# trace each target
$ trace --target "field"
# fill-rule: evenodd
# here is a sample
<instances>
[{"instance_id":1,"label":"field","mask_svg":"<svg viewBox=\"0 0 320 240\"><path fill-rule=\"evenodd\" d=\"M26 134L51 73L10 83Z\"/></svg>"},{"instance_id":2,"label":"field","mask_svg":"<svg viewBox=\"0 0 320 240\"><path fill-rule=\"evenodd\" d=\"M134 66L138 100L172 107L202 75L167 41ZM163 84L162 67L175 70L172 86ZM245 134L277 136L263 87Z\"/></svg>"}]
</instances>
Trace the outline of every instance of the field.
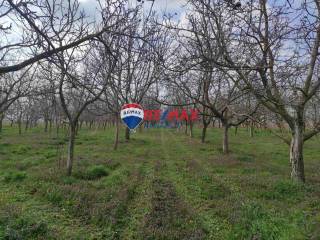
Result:
<instances>
[{"instance_id":1,"label":"field","mask_svg":"<svg viewBox=\"0 0 320 240\"><path fill-rule=\"evenodd\" d=\"M306 185L298 185L290 181L290 165L288 161L288 146L268 132L259 129L251 139L246 129L239 129L236 137L234 131L230 131L230 144L231 152L227 157L221 153L221 129L209 129L206 143L201 145L200 138L201 129L195 129L195 136L192 140L182 132L172 129L149 129L134 133L129 143L124 141L124 131L121 132L121 140L117 152L112 149L114 132L111 128L106 130L82 129L77 136L75 152L76 156L72 177L66 177L65 162L67 139L65 133L44 133L42 128L34 128L19 136L17 129L6 126L1 134L0 154L0 239L166 239L171 240L222 239L289 239L320 239L320 164L319 137L309 141L305 144Z\"/></svg>"}]
</instances>

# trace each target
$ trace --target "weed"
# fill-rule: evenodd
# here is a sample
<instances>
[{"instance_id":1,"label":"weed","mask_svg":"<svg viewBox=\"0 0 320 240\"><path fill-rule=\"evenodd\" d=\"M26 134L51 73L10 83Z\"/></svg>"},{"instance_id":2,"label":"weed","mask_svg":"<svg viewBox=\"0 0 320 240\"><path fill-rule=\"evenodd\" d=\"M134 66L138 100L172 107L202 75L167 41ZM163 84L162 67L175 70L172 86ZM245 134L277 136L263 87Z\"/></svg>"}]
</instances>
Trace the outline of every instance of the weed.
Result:
<instances>
[{"instance_id":1,"label":"weed","mask_svg":"<svg viewBox=\"0 0 320 240\"><path fill-rule=\"evenodd\" d=\"M248 203L243 205L240 211L240 215L236 217L236 222L231 233L230 238L235 240L244 239L248 239L271 240L280 239L281 231L281 226L285 223L282 219L278 217L274 214L272 214L264 209L260 204L254 203Z\"/></svg>"},{"instance_id":2,"label":"weed","mask_svg":"<svg viewBox=\"0 0 320 240\"><path fill-rule=\"evenodd\" d=\"M77 172L75 175L76 178L88 180L95 180L105 176L108 176L108 171L105 166L101 165L95 165L97 166L92 166L87 169L86 171L82 172Z\"/></svg>"},{"instance_id":3,"label":"weed","mask_svg":"<svg viewBox=\"0 0 320 240\"><path fill-rule=\"evenodd\" d=\"M256 169L252 168L244 168L241 170L241 174L245 175L248 174L252 174L256 172Z\"/></svg>"},{"instance_id":4,"label":"weed","mask_svg":"<svg viewBox=\"0 0 320 240\"><path fill-rule=\"evenodd\" d=\"M73 184L77 182L77 179L71 176L65 176L67 177L63 177L62 182L67 185L69 185Z\"/></svg>"},{"instance_id":5,"label":"weed","mask_svg":"<svg viewBox=\"0 0 320 240\"><path fill-rule=\"evenodd\" d=\"M43 221L34 218L30 216L22 215L23 213L21 209L14 205L10 205L5 208L1 213L0 220L0 226L3 226L4 231L2 235L3 235L2 239L6 240L35 239L48 239L50 235L47 223ZM1 237L1 232L0 235Z\"/></svg>"},{"instance_id":6,"label":"weed","mask_svg":"<svg viewBox=\"0 0 320 240\"><path fill-rule=\"evenodd\" d=\"M60 191L58 187L54 187L54 186L52 187L47 189L47 190L45 195L48 200L49 201L54 204L56 205L60 205L62 202L64 197L61 191Z\"/></svg>"},{"instance_id":7,"label":"weed","mask_svg":"<svg viewBox=\"0 0 320 240\"><path fill-rule=\"evenodd\" d=\"M32 239L39 238L39 237L44 238L47 236L48 230L47 224L43 222L37 222L33 220L21 218L19 218L16 222L11 225L7 226L7 227L4 234L4 240L28 239Z\"/></svg>"},{"instance_id":8,"label":"weed","mask_svg":"<svg viewBox=\"0 0 320 240\"><path fill-rule=\"evenodd\" d=\"M281 181L277 181L272 187L272 188L267 191L261 193L261 197L262 196L267 199L276 200L284 200L289 199L294 200L298 200L302 197L303 197L305 190L303 186L304 185L287 180L288 181L282 180Z\"/></svg>"},{"instance_id":9,"label":"weed","mask_svg":"<svg viewBox=\"0 0 320 240\"><path fill-rule=\"evenodd\" d=\"M47 159L52 158L56 156L56 153L54 152L46 152L45 154L44 152L44 157Z\"/></svg>"},{"instance_id":10,"label":"weed","mask_svg":"<svg viewBox=\"0 0 320 240\"><path fill-rule=\"evenodd\" d=\"M11 171L6 173L5 173L3 178L4 182L8 183L11 182L16 182L23 181L27 176L26 172L16 171Z\"/></svg>"},{"instance_id":11,"label":"weed","mask_svg":"<svg viewBox=\"0 0 320 240\"><path fill-rule=\"evenodd\" d=\"M26 153L31 150L31 147L29 146L19 145L14 149L13 148L12 152L17 154L22 155Z\"/></svg>"},{"instance_id":12,"label":"weed","mask_svg":"<svg viewBox=\"0 0 320 240\"><path fill-rule=\"evenodd\" d=\"M229 195L230 193L230 191L224 186L220 184L221 185L216 185L212 183L213 184L211 184L205 188L204 188L202 192L202 196L206 199L212 200L217 199L223 198Z\"/></svg>"},{"instance_id":13,"label":"weed","mask_svg":"<svg viewBox=\"0 0 320 240\"><path fill-rule=\"evenodd\" d=\"M242 155L238 156L238 160L241 162L254 162L254 156L247 154L246 155Z\"/></svg>"}]
</instances>

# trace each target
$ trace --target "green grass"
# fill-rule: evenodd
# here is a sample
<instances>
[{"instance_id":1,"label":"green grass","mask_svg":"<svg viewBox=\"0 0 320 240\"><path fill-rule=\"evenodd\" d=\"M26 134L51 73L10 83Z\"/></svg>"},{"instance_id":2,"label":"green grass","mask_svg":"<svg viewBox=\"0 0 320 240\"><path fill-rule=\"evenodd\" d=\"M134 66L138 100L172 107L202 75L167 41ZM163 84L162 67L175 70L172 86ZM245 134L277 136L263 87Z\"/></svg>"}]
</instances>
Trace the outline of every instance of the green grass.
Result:
<instances>
[{"instance_id":1,"label":"green grass","mask_svg":"<svg viewBox=\"0 0 320 240\"><path fill-rule=\"evenodd\" d=\"M196 128L193 140L184 134L184 130L178 131L174 129L147 129L133 133L130 141L126 143L122 129L118 151L113 150L114 129L98 130L82 129L76 139L74 169L71 177L66 176L66 166L67 140L65 132L44 133L42 128L34 128L20 136L16 128L5 127L0 137L0 239L160 239L238 239L320 239L320 165L319 138L315 138L307 142L304 149L305 167L307 182L304 186L290 181L290 165L288 159L288 146L266 131L258 130L252 139L246 129L239 129L236 137L230 130L230 155L224 156L221 152L221 129L209 129L206 143L202 144L200 140L201 129Z\"/></svg>"},{"instance_id":2,"label":"green grass","mask_svg":"<svg viewBox=\"0 0 320 240\"><path fill-rule=\"evenodd\" d=\"M77 172L74 174L76 177L77 178L87 180L95 180L108 175L108 171L106 167L103 165L96 165L88 167L84 172Z\"/></svg>"}]
</instances>

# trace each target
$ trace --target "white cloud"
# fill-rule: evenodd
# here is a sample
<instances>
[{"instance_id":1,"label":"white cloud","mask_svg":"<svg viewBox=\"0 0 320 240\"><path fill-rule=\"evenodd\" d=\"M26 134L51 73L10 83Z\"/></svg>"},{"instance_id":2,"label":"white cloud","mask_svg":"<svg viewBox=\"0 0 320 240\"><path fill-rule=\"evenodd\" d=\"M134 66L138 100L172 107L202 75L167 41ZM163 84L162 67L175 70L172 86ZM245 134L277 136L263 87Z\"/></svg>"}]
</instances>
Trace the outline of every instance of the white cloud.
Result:
<instances>
[{"instance_id":1,"label":"white cloud","mask_svg":"<svg viewBox=\"0 0 320 240\"><path fill-rule=\"evenodd\" d=\"M175 13L180 14L183 10L183 5L185 5L187 1L188 0L153 0L155 1L147 0L142 0L143 4L143 6L147 12L153 4L153 9L157 11L159 13L171 13L171 14ZM142 3L135 0L129 0L129 5L134 6L137 4Z\"/></svg>"},{"instance_id":2,"label":"white cloud","mask_svg":"<svg viewBox=\"0 0 320 240\"><path fill-rule=\"evenodd\" d=\"M160 15L164 14L165 13L174 15L176 14L178 19L182 16L185 10L183 6L187 3L187 0L154 0L154 4L151 0L140 0L143 1L143 7L147 13L150 9L153 3L153 9ZM98 7L98 3L97 0L78 0L80 3L81 8L91 17L94 17L95 14L97 14L96 8ZM129 6L133 7L140 3L142 3L137 0L128 0L129 4Z\"/></svg>"},{"instance_id":3,"label":"white cloud","mask_svg":"<svg viewBox=\"0 0 320 240\"><path fill-rule=\"evenodd\" d=\"M170 12L172 11L181 12L182 8L183 10L183 5L187 4L186 3L186 0L155 0L155 8L159 9L160 10Z\"/></svg>"}]
</instances>

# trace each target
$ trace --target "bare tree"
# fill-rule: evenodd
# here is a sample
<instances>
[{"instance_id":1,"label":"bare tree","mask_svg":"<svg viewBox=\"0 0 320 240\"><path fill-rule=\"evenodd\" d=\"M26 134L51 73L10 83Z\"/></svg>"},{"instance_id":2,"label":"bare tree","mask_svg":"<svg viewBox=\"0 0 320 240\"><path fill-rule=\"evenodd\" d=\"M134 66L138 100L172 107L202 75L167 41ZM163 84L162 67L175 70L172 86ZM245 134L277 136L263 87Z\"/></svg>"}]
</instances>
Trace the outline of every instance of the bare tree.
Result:
<instances>
[{"instance_id":1,"label":"bare tree","mask_svg":"<svg viewBox=\"0 0 320 240\"><path fill-rule=\"evenodd\" d=\"M1 79L0 86L0 111L1 129L2 127L2 122L4 118L5 113L10 106L21 97L25 97L31 94L33 89L32 87L34 74L37 71L33 68L33 72L31 75L30 67L29 69L12 73L3 74L0 79Z\"/></svg>"},{"instance_id":2,"label":"bare tree","mask_svg":"<svg viewBox=\"0 0 320 240\"><path fill-rule=\"evenodd\" d=\"M78 0L40 0L22 1L4 0L0 2L0 34L1 38L0 51L0 74L16 71L41 60L46 59L55 54L77 46L89 40L95 39L105 32L109 32L110 26L105 25L96 30L90 26L90 19L86 18L84 12L80 10ZM60 46L61 40L68 40L63 42Z\"/></svg>"},{"instance_id":3,"label":"bare tree","mask_svg":"<svg viewBox=\"0 0 320 240\"><path fill-rule=\"evenodd\" d=\"M219 54L206 60L217 65L222 69L228 69L233 73L237 73L243 86L252 92L259 102L286 122L291 132L291 140L283 138L290 146L290 160L292 168L291 178L300 182L305 182L303 154L303 143L315 135L320 131L319 120L312 128L306 130L305 125L307 121L305 112L307 104L315 95L320 87L320 79L318 75L319 67L320 21L320 1L304 1L300 3L285 1L280 4L274 1L262 0L258 2L250 1L246 4L231 7L224 1L215 1L202 0L198 1L191 1L195 11L206 21L209 30L206 38L219 48Z\"/></svg>"},{"instance_id":4,"label":"bare tree","mask_svg":"<svg viewBox=\"0 0 320 240\"><path fill-rule=\"evenodd\" d=\"M119 43L120 47L121 55L118 60L116 68L116 73L109 85L104 96L104 101L106 102L108 111L115 113L118 119L120 108L124 103L129 103L133 102L138 103L142 103L145 96L152 86L158 82L162 75L163 70L161 62L161 56L163 56L167 50L169 41L168 39L167 30L156 24L155 20L156 16L154 13L150 13L147 18L142 17L144 11L140 5L134 11L127 14L128 22L127 27L123 32ZM126 140L130 140L130 132L128 128L126 128L125 136ZM116 132L116 139L118 139L118 129ZM100 41L105 41L102 37Z\"/></svg>"},{"instance_id":5,"label":"bare tree","mask_svg":"<svg viewBox=\"0 0 320 240\"><path fill-rule=\"evenodd\" d=\"M99 98L105 90L108 79L101 75L101 65L96 65L92 57L90 57L90 48L81 51L85 54L79 57L79 48L77 53L74 52L70 55L66 54L66 57L60 56L60 64L59 89L59 95L62 108L68 120L69 126L69 140L68 151L67 170L67 174L71 176L74 156L74 146L77 126L80 115L86 108L90 104L99 99ZM110 58L108 70L109 70L109 78L115 65L115 60Z\"/></svg>"},{"instance_id":6,"label":"bare tree","mask_svg":"<svg viewBox=\"0 0 320 240\"><path fill-rule=\"evenodd\" d=\"M169 24L169 28L176 32L178 40L177 47L174 51L174 57L166 68L172 72L170 80L176 87L181 89L183 93L202 109L202 119L203 123L202 140L204 142L207 127L213 117L221 121L223 128L223 151L226 155L229 151L229 137L228 133L230 127L239 125L246 121L257 109L257 104L253 104L242 109L242 100L249 97L247 90L240 85L241 79L235 75L221 68L214 62L209 60L219 58L220 54L219 50L219 46L212 41L212 33L214 30L210 24L208 19L197 12L191 12L187 15L188 25L180 27L179 25Z\"/></svg>"}]
</instances>

